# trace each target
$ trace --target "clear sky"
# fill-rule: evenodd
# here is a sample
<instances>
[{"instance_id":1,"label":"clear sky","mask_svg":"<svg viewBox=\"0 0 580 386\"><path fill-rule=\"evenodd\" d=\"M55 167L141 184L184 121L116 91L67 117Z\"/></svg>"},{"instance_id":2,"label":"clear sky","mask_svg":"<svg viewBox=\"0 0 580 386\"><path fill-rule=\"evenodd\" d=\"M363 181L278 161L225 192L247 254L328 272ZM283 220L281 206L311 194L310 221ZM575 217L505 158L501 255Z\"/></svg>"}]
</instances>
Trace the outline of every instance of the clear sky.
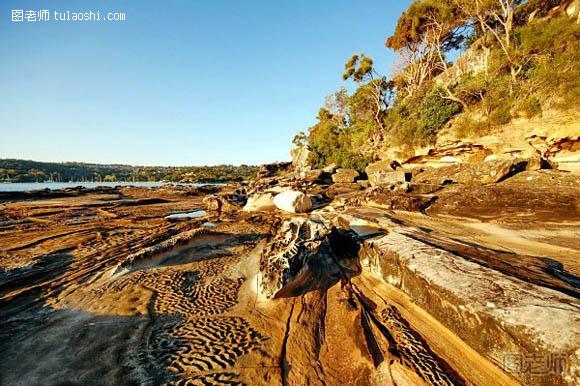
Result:
<instances>
[{"instance_id":1,"label":"clear sky","mask_svg":"<svg viewBox=\"0 0 580 386\"><path fill-rule=\"evenodd\" d=\"M46 161L75 161L148 165L254 164L288 159L292 136L312 125L325 95L346 84L341 79L344 64L351 54L363 52L373 57L379 71L388 73L395 58L383 45L409 1L371 0L294 0L290 1L256 0L155 0L36 1L18 0L1 0L0 9L0 158L19 158ZM101 20L110 12L125 12L126 22L55 22L53 11L73 12L100 11ZM12 21L12 10L44 10L51 11L49 22Z\"/></svg>"}]
</instances>

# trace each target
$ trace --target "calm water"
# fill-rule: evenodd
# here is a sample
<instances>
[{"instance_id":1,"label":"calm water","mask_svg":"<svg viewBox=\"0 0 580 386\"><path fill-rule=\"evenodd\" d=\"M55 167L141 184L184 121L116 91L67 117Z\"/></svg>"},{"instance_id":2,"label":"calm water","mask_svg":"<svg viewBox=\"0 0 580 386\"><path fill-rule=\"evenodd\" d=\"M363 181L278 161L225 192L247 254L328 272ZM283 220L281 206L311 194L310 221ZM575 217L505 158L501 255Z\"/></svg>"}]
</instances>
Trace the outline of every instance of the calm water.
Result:
<instances>
[{"instance_id":1,"label":"calm water","mask_svg":"<svg viewBox=\"0 0 580 386\"><path fill-rule=\"evenodd\" d=\"M0 192L15 192L39 190L48 188L52 190L75 187L81 186L89 189L101 186L113 187L120 186L155 187L170 184L178 185L197 186L208 185L206 184L198 184L194 183L190 184L182 183L147 182L146 182L41 182L37 183L0 183Z\"/></svg>"},{"instance_id":2,"label":"calm water","mask_svg":"<svg viewBox=\"0 0 580 386\"><path fill-rule=\"evenodd\" d=\"M174 213L167 216L165 217L168 219L190 218L195 218L202 217L207 215L206 211L202 210L195 210L197 211L187 212Z\"/></svg>"}]
</instances>

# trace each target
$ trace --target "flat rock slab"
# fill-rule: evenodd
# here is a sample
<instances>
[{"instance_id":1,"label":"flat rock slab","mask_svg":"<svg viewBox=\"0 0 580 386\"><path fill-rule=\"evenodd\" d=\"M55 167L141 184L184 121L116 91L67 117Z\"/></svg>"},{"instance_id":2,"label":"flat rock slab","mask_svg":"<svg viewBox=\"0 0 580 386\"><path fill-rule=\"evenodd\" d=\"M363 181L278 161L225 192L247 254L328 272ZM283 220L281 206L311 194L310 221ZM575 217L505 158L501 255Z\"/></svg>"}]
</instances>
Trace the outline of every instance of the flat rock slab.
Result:
<instances>
[{"instance_id":1,"label":"flat rock slab","mask_svg":"<svg viewBox=\"0 0 580 386\"><path fill-rule=\"evenodd\" d=\"M576 370L580 362L578 351L580 344L580 304L577 298L548 288L518 279L464 258L458 255L395 231L383 236L364 241L363 251L368 267L391 284L406 292L414 301L479 352L525 384L568 385L578 384L580 380ZM548 360L558 359L563 369L562 373L549 368L536 374L517 367L513 360L531 357L531 355Z\"/></svg>"},{"instance_id":2,"label":"flat rock slab","mask_svg":"<svg viewBox=\"0 0 580 386\"><path fill-rule=\"evenodd\" d=\"M523 172L500 183L483 186L455 186L437 192L438 200L428 209L428 213L433 215L440 214L473 218L484 220L499 220L506 222L522 223L537 221L562 222L578 221L580 217L580 176L565 172L549 170Z\"/></svg>"}]
</instances>

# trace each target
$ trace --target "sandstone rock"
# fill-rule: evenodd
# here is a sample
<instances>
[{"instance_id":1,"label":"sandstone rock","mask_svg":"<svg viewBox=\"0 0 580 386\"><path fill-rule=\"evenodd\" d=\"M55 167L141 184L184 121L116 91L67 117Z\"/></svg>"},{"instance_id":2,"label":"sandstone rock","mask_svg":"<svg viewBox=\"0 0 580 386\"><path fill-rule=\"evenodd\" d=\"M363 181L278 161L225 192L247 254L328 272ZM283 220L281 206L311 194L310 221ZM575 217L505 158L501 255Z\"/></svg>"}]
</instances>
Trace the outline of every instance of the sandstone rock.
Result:
<instances>
[{"instance_id":1,"label":"sandstone rock","mask_svg":"<svg viewBox=\"0 0 580 386\"><path fill-rule=\"evenodd\" d=\"M553 385L574 384L574 367L578 364L577 351L580 344L580 325L578 321L577 299L561 292L522 280L476 263L469 259L398 232L391 232L384 236L365 241L362 250L363 259L362 264L410 296L414 303L423 308L485 357L500 366L524 384ZM563 370L538 374L531 380L528 373L509 367L515 364L508 359L535 355L546 359L553 353L558 353Z\"/></svg>"},{"instance_id":2,"label":"sandstone rock","mask_svg":"<svg viewBox=\"0 0 580 386\"><path fill-rule=\"evenodd\" d=\"M576 172L580 172L580 137L567 137L549 140L544 136L534 136L526 138L529 145L534 148L536 152L541 158L546 160L552 167L556 167L561 170Z\"/></svg>"},{"instance_id":3,"label":"sandstone rock","mask_svg":"<svg viewBox=\"0 0 580 386\"><path fill-rule=\"evenodd\" d=\"M341 279L345 280L361 272L358 262L358 242L347 233L334 229L329 229L319 222L303 218L294 218L282 222L272 240L271 238L260 256L260 269L259 280L261 293L268 298L276 298L298 296L311 290L327 288Z\"/></svg>"},{"instance_id":4,"label":"sandstone rock","mask_svg":"<svg viewBox=\"0 0 580 386\"><path fill-rule=\"evenodd\" d=\"M274 193L258 193L249 197L243 209L245 211L251 212L256 211L262 211L274 209L277 207L274 203Z\"/></svg>"},{"instance_id":5,"label":"sandstone rock","mask_svg":"<svg viewBox=\"0 0 580 386\"><path fill-rule=\"evenodd\" d=\"M423 212L436 200L436 196L424 195L419 195L407 194L395 191L392 192L387 189L381 189L371 192L366 199L367 205L379 208L391 210L397 210L419 212Z\"/></svg>"},{"instance_id":6,"label":"sandstone rock","mask_svg":"<svg viewBox=\"0 0 580 386\"><path fill-rule=\"evenodd\" d=\"M225 213L232 212L239 210L246 204L246 200L244 196L236 194L219 194L217 195L211 195L204 197L203 202L206 206L207 210L212 211L220 211Z\"/></svg>"},{"instance_id":7,"label":"sandstone rock","mask_svg":"<svg viewBox=\"0 0 580 386\"><path fill-rule=\"evenodd\" d=\"M292 163L294 170L299 171L308 170L311 168L308 164L308 158L311 153L307 146L297 146L290 151L292 159Z\"/></svg>"},{"instance_id":8,"label":"sandstone rock","mask_svg":"<svg viewBox=\"0 0 580 386\"><path fill-rule=\"evenodd\" d=\"M299 191L286 191L276 195L273 200L274 205L279 209L287 212L294 213L300 213L307 212L312 209L312 202L309 196Z\"/></svg>"},{"instance_id":9,"label":"sandstone rock","mask_svg":"<svg viewBox=\"0 0 580 386\"><path fill-rule=\"evenodd\" d=\"M552 166L550 162L546 159L538 156L539 157L534 157L527 159L526 171L532 171L546 169L552 169Z\"/></svg>"},{"instance_id":10,"label":"sandstone rock","mask_svg":"<svg viewBox=\"0 0 580 386\"><path fill-rule=\"evenodd\" d=\"M429 149L427 154L415 156L408 159L403 163L407 165L428 166L435 167L452 163L475 163L483 161L488 156L492 154L491 150L480 144L476 144L469 142L458 141L434 148Z\"/></svg>"},{"instance_id":11,"label":"sandstone rock","mask_svg":"<svg viewBox=\"0 0 580 386\"><path fill-rule=\"evenodd\" d=\"M408 192L415 194L432 194L442 189L443 185L433 184L432 184L410 183Z\"/></svg>"},{"instance_id":12,"label":"sandstone rock","mask_svg":"<svg viewBox=\"0 0 580 386\"><path fill-rule=\"evenodd\" d=\"M281 162L279 163L267 164L261 165L257 173L257 177L258 179L262 178L271 177L275 175L280 173L289 171L292 164L291 162Z\"/></svg>"},{"instance_id":13,"label":"sandstone rock","mask_svg":"<svg viewBox=\"0 0 580 386\"><path fill-rule=\"evenodd\" d=\"M401 182L405 182L409 179L408 177L408 173L402 170L388 172L387 171L376 173L371 177L369 177L369 181L371 186L378 186L386 184Z\"/></svg>"},{"instance_id":14,"label":"sandstone rock","mask_svg":"<svg viewBox=\"0 0 580 386\"><path fill-rule=\"evenodd\" d=\"M534 171L524 171L498 184L484 185L457 185L451 186L437 193L439 198L428 210L430 215L446 215L475 218L484 221L492 221L500 223L512 222L520 224L524 222L573 222L580 217L580 176L572 173L549 169Z\"/></svg>"},{"instance_id":15,"label":"sandstone rock","mask_svg":"<svg viewBox=\"0 0 580 386\"><path fill-rule=\"evenodd\" d=\"M331 173L331 174L335 172L338 167L336 164L332 163L333 164L328 165L322 169L323 171L327 173Z\"/></svg>"},{"instance_id":16,"label":"sandstone rock","mask_svg":"<svg viewBox=\"0 0 580 386\"><path fill-rule=\"evenodd\" d=\"M370 187L370 182L367 180L359 180L355 182L362 188L365 189Z\"/></svg>"},{"instance_id":17,"label":"sandstone rock","mask_svg":"<svg viewBox=\"0 0 580 386\"><path fill-rule=\"evenodd\" d=\"M313 182L321 180L325 175L326 173L321 169L315 169L311 170L304 170L297 173L297 178L299 179Z\"/></svg>"},{"instance_id":18,"label":"sandstone rock","mask_svg":"<svg viewBox=\"0 0 580 386\"><path fill-rule=\"evenodd\" d=\"M369 164L365 170L368 177L369 182L372 187L395 182L404 182L407 180L408 176L397 161L392 161L384 160Z\"/></svg>"},{"instance_id":19,"label":"sandstone rock","mask_svg":"<svg viewBox=\"0 0 580 386\"><path fill-rule=\"evenodd\" d=\"M443 185L450 182L454 182L468 185L496 183L525 170L528 163L528 160L516 159L510 159L508 160L497 160L487 161L475 164L457 164L436 168L427 169L413 176L413 182L422 183Z\"/></svg>"},{"instance_id":20,"label":"sandstone rock","mask_svg":"<svg viewBox=\"0 0 580 386\"><path fill-rule=\"evenodd\" d=\"M353 183L360 175L360 173L354 169L339 169L332 175L332 179L334 183Z\"/></svg>"},{"instance_id":21,"label":"sandstone rock","mask_svg":"<svg viewBox=\"0 0 580 386\"><path fill-rule=\"evenodd\" d=\"M361 191L362 187L357 183L335 183L329 187L326 193L329 197L334 198L339 195L348 194Z\"/></svg>"},{"instance_id":22,"label":"sandstone rock","mask_svg":"<svg viewBox=\"0 0 580 386\"><path fill-rule=\"evenodd\" d=\"M580 137L574 138L563 138L551 143L550 147L546 153L546 158L550 161L556 163L559 170L571 171L580 174Z\"/></svg>"}]
</instances>

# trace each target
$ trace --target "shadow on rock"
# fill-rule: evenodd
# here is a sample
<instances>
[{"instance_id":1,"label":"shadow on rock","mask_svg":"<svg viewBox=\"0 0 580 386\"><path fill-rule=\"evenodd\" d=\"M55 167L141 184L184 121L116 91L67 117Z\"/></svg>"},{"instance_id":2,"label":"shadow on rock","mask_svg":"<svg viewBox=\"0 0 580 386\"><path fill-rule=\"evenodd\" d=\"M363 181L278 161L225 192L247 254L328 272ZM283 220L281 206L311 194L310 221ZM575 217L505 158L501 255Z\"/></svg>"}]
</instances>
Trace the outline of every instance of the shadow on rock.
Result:
<instances>
[{"instance_id":1,"label":"shadow on rock","mask_svg":"<svg viewBox=\"0 0 580 386\"><path fill-rule=\"evenodd\" d=\"M330 288L340 280L344 282L361 273L361 269L358 257L360 243L354 233L334 228L329 229L319 222L303 218L292 218L281 223L263 251L260 260L260 287L262 294L269 298L280 298L298 296L310 291Z\"/></svg>"}]
</instances>

